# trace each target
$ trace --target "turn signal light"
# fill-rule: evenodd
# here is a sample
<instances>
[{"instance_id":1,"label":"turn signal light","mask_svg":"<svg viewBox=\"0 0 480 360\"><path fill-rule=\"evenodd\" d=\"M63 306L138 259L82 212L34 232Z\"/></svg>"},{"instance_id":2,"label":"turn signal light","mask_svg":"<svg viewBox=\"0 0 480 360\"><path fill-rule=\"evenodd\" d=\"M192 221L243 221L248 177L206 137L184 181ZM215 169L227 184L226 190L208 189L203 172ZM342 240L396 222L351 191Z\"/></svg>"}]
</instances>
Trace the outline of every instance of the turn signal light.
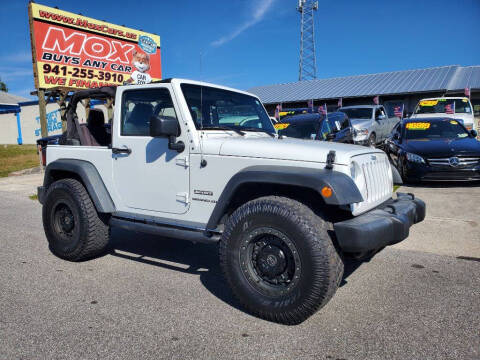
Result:
<instances>
[{"instance_id":1,"label":"turn signal light","mask_svg":"<svg viewBox=\"0 0 480 360\"><path fill-rule=\"evenodd\" d=\"M331 188L327 186L325 186L321 189L321 193L323 197L328 198L332 196L333 192Z\"/></svg>"}]
</instances>

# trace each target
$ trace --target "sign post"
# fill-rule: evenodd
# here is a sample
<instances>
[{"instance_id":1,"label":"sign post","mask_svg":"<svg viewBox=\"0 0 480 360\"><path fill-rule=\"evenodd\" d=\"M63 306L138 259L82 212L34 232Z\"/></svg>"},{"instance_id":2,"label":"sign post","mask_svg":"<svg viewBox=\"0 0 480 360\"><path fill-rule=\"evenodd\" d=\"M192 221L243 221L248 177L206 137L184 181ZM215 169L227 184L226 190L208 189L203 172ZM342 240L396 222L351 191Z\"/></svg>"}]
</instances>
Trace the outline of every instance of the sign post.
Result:
<instances>
[{"instance_id":1,"label":"sign post","mask_svg":"<svg viewBox=\"0 0 480 360\"><path fill-rule=\"evenodd\" d=\"M38 92L38 97L39 103L38 101L39 109L39 113L41 129L41 135L42 137L46 137L48 136L48 132L46 114L46 107L45 92L43 89L39 89Z\"/></svg>"}]
</instances>

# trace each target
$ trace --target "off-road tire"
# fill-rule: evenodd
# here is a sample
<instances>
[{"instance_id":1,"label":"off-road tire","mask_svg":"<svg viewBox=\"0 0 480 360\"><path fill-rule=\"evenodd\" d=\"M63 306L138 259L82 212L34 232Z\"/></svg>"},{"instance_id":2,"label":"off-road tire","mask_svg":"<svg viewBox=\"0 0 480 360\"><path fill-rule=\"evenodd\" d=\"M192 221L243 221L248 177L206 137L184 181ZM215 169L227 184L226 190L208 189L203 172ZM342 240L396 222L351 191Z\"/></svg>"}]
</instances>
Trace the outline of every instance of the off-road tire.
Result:
<instances>
[{"instance_id":1,"label":"off-road tire","mask_svg":"<svg viewBox=\"0 0 480 360\"><path fill-rule=\"evenodd\" d=\"M60 258L72 261L80 261L95 257L104 252L108 244L109 236L108 215L104 214L98 214L94 205L88 193L83 185L75 179L68 178L59 180L50 185L46 194L42 212L43 224L45 232L51 251ZM63 227L70 225L73 220L73 228L69 231L64 229ZM66 225L64 219L66 216L70 219ZM67 214L64 218L63 214Z\"/></svg>"},{"instance_id":2,"label":"off-road tire","mask_svg":"<svg viewBox=\"0 0 480 360\"><path fill-rule=\"evenodd\" d=\"M248 312L263 319L284 324L293 325L301 323L322 307L332 298L340 283L343 275L344 265L328 233L332 228L332 224L324 220L305 205L297 201L284 197L268 196L249 201L233 212L226 224L219 247L221 268L234 295ZM270 229L280 237L284 236L297 252L301 270L296 284L292 279L290 290L285 291L279 290L266 294L253 282L256 272L251 278L251 272L242 261L242 255L247 251L242 247L255 238L257 232L268 231L264 229Z\"/></svg>"}]
</instances>

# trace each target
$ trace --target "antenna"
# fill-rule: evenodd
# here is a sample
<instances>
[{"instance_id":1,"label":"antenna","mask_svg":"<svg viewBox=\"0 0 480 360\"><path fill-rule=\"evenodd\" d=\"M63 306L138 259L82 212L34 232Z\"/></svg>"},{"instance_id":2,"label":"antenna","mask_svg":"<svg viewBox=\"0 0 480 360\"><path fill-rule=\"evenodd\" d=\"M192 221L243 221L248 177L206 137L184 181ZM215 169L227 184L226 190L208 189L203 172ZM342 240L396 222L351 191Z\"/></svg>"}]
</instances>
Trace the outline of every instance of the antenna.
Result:
<instances>
[{"instance_id":1,"label":"antenna","mask_svg":"<svg viewBox=\"0 0 480 360\"><path fill-rule=\"evenodd\" d=\"M208 162L204 159L203 144L203 85L204 84L200 85L200 137L199 141L200 153L200 167L202 168L206 166ZM203 55L201 50L200 53L200 79L203 83L203 66L202 59Z\"/></svg>"},{"instance_id":2,"label":"antenna","mask_svg":"<svg viewBox=\"0 0 480 360\"><path fill-rule=\"evenodd\" d=\"M318 1L306 0L298 0L297 11L301 13L300 34L300 46L299 69L299 81L316 79L316 58L315 43L314 20L314 11L318 10Z\"/></svg>"}]
</instances>

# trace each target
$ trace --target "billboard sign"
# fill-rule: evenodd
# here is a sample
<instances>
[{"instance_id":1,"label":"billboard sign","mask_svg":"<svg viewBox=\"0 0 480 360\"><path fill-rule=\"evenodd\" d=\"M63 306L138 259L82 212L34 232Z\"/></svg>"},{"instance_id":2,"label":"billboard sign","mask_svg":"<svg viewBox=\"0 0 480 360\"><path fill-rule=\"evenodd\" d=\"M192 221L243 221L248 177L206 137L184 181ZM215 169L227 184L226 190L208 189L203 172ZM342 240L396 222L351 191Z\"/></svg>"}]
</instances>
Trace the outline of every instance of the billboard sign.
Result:
<instances>
[{"instance_id":1,"label":"billboard sign","mask_svg":"<svg viewBox=\"0 0 480 360\"><path fill-rule=\"evenodd\" d=\"M116 85L127 83L142 84L161 79L161 63L160 36L132 29L30 2L29 7L30 28L35 82L36 89L62 88L79 89Z\"/></svg>"}]
</instances>

